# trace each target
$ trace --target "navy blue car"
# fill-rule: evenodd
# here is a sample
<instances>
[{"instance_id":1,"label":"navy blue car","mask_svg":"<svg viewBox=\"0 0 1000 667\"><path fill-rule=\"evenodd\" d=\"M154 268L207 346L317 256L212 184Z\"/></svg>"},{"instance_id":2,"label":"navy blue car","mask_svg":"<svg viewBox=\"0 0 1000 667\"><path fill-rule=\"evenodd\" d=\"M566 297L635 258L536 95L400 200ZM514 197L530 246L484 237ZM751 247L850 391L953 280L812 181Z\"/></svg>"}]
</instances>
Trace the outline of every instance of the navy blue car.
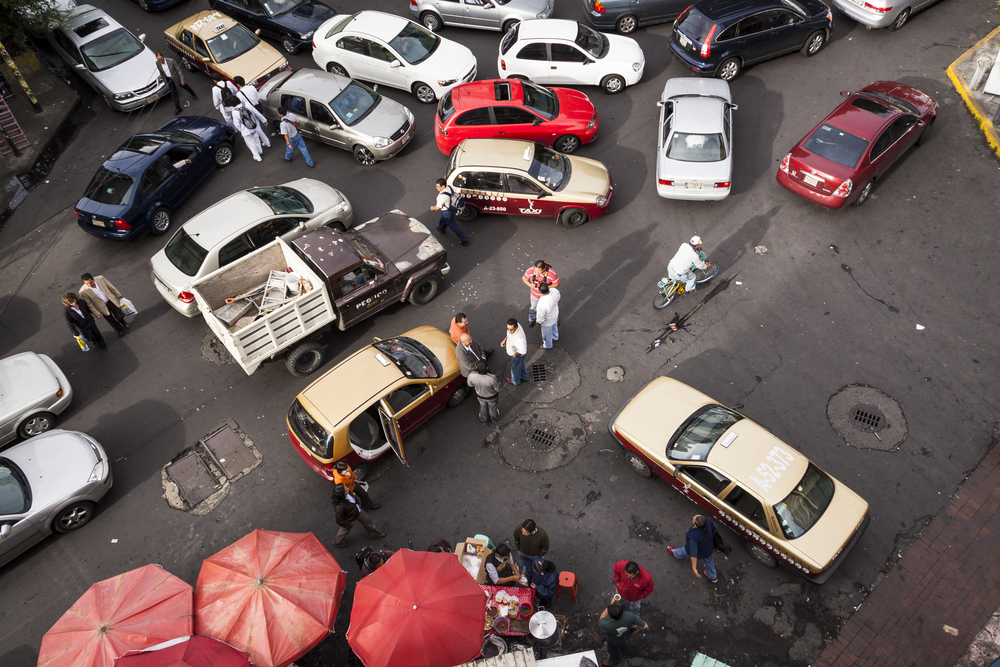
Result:
<instances>
[{"instance_id":1,"label":"navy blue car","mask_svg":"<svg viewBox=\"0 0 1000 667\"><path fill-rule=\"evenodd\" d=\"M680 15L674 23L670 46L671 53L687 68L701 75L714 76L730 82L746 66L795 51L809 57L817 54L832 35L833 19L830 7L820 0L704 0L693 5Z\"/></svg>"},{"instance_id":2,"label":"navy blue car","mask_svg":"<svg viewBox=\"0 0 1000 667\"><path fill-rule=\"evenodd\" d=\"M165 234L170 227L173 212L187 197L217 166L224 167L233 160L235 134L225 123L202 117L178 117L153 132L136 135L125 143L100 167L75 207L78 223L85 232L105 239L131 241L149 232L155 235Z\"/></svg>"},{"instance_id":3,"label":"navy blue car","mask_svg":"<svg viewBox=\"0 0 1000 667\"><path fill-rule=\"evenodd\" d=\"M144 11L149 12L162 10L178 4L185 0L135 0Z\"/></svg>"},{"instance_id":4,"label":"navy blue car","mask_svg":"<svg viewBox=\"0 0 1000 667\"><path fill-rule=\"evenodd\" d=\"M278 40L285 51L290 54L298 52L303 46L311 45L314 32L327 20L336 16L336 11L325 4L314 0L209 0L209 7L230 16L253 31L259 29L262 36Z\"/></svg>"}]
</instances>

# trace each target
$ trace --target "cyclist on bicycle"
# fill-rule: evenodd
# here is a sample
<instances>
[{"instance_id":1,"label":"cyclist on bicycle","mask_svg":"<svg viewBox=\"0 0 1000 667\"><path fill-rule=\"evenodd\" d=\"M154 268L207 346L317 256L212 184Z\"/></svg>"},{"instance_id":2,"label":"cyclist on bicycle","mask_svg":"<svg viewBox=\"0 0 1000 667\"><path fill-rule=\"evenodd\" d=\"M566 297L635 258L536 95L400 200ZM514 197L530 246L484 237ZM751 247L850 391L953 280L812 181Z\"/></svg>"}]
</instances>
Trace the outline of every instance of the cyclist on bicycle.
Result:
<instances>
[{"instance_id":1,"label":"cyclist on bicycle","mask_svg":"<svg viewBox=\"0 0 1000 667\"><path fill-rule=\"evenodd\" d=\"M687 243L682 243L677 252L668 265L668 277L673 280L685 282L685 290L690 293L696 290L696 277L693 268L704 270L709 267L710 263L702 259L700 252L702 248L702 239L696 235Z\"/></svg>"}]
</instances>

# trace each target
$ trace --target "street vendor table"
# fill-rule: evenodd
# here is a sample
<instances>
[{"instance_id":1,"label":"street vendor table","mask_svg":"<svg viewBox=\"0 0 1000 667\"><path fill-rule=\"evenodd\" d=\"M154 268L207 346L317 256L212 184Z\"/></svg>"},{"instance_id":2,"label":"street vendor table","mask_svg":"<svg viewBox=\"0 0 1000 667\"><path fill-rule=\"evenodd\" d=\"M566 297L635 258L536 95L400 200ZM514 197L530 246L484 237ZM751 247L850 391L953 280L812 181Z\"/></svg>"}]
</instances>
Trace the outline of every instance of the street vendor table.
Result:
<instances>
[{"instance_id":1,"label":"street vendor table","mask_svg":"<svg viewBox=\"0 0 1000 667\"><path fill-rule=\"evenodd\" d=\"M510 596L517 598L519 605L529 605L532 611L526 616L519 616L515 619L511 619L511 628L502 635L507 636L524 636L529 634L528 625L528 620L535 610L535 590L529 587L482 585L480 586L489 598L488 608L496 608L495 595L501 591ZM486 634L502 634L489 630Z\"/></svg>"}]
</instances>

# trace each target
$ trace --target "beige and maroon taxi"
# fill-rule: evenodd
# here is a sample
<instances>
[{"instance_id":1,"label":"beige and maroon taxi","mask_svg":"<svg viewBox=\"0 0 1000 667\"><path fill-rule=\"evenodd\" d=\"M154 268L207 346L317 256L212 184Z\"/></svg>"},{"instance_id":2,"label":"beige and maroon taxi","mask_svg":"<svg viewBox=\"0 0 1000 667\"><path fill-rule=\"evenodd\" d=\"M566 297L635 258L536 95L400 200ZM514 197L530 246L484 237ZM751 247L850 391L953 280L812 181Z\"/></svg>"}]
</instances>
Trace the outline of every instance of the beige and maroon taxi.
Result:
<instances>
[{"instance_id":1,"label":"beige and maroon taxi","mask_svg":"<svg viewBox=\"0 0 1000 667\"><path fill-rule=\"evenodd\" d=\"M361 476L365 475L370 462L392 451L406 464L407 460L403 439L444 407L456 407L468 397L469 391L454 352L455 346L448 334L431 326L422 326L393 338L379 339L351 355L304 389L295 399L287 417L290 440L307 465L327 480L332 481L335 462L347 460Z\"/></svg>"},{"instance_id":2,"label":"beige and maroon taxi","mask_svg":"<svg viewBox=\"0 0 1000 667\"><path fill-rule=\"evenodd\" d=\"M565 227L576 227L607 214L613 190L612 178L606 166L597 160L563 154L540 143L507 139L481 139L465 139L452 153L446 181L456 193L464 195L464 205L455 215L461 221L471 221L481 213L555 218Z\"/></svg>"},{"instance_id":3,"label":"beige and maroon taxi","mask_svg":"<svg viewBox=\"0 0 1000 667\"><path fill-rule=\"evenodd\" d=\"M291 67L286 58L273 47L260 39L256 31L252 31L227 15L217 11L203 11L180 22L165 30L165 38L169 48L177 53L182 65L190 71L201 71L213 76L218 75L230 81L241 75L246 83L259 89L265 82L279 72L290 71Z\"/></svg>"},{"instance_id":4,"label":"beige and maroon taxi","mask_svg":"<svg viewBox=\"0 0 1000 667\"><path fill-rule=\"evenodd\" d=\"M868 502L758 424L687 385L667 377L658 377L646 385L614 415L607 425L612 436L625 448L626 460L638 474L649 477L656 473L714 518L745 538L749 553L764 566L773 567L781 563L817 584L825 583L846 558L869 525Z\"/></svg>"}]
</instances>

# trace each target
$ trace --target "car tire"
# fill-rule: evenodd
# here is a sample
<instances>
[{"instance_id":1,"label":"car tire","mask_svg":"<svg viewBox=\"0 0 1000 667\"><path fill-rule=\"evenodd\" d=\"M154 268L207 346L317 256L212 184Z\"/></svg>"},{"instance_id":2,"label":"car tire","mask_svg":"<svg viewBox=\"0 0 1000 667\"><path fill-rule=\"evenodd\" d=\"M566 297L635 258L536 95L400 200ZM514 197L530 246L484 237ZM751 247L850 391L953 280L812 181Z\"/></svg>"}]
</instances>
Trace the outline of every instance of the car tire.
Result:
<instances>
[{"instance_id":1,"label":"car tire","mask_svg":"<svg viewBox=\"0 0 1000 667\"><path fill-rule=\"evenodd\" d=\"M919 146L924 145L929 138L929 134L934 124L935 118L932 118L927 124L920 136L915 143Z\"/></svg>"},{"instance_id":2,"label":"car tire","mask_svg":"<svg viewBox=\"0 0 1000 667\"><path fill-rule=\"evenodd\" d=\"M345 225L339 221L329 222L326 226L328 228L342 233L346 231Z\"/></svg>"},{"instance_id":3,"label":"car tire","mask_svg":"<svg viewBox=\"0 0 1000 667\"><path fill-rule=\"evenodd\" d=\"M285 364L288 371L295 377L305 377L315 372L323 365L325 358L323 346L314 341L306 341L295 346L288 352L285 358Z\"/></svg>"},{"instance_id":4,"label":"car tire","mask_svg":"<svg viewBox=\"0 0 1000 667\"><path fill-rule=\"evenodd\" d=\"M611 74L606 76L601 80L600 84L605 93L610 94L617 94L625 90L626 86L625 80L622 76L615 74Z\"/></svg>"},{"instance_id":5,"label":"car tire","mask_svg":"<svg viewBox=\"0 0 1000 667\"><path fill-rule=\"evenodd\" d=\"M773 568L777 566L777 559L768 551L762 546L751 540L745 540L746 549L749 553L757 562L766 567Z\"/></svg>"},{"instance_id":6,"label":"car tire","mask_svg":"<svg viewBox=\"0 0 1000 667\"><path fill-rule=\"evenodd\" d=\"M409 302L415 306L424 306L435 298L439 289L439 281L437 277L433 275L427 275L412 287L408 298Z\"/></svg>"},{"instance_id":7,"label":"car tire","mask_svg":"<svg viewBox=\"0 0 1000 667\"><path fill-rule=\"evenodd\" d=\"M283 50L290 55L297 54L301 47L288 35L282 35L280 42Z\"/></svg>"},{"instance_id":8,"label":"car tire","mask_svg":"<svg viewBox=\"0 0 1000 667\"><path fill-rule=\"evenodd\" d=\"M568 228L576 228L586 223L589 219L588 213L578 208L567 208L560 213L558 220L561 225Z\"/></svg>"},{"instance_id":9,"label":"car tire","mask_svg":"<svg viewBox=\"0 0 1000 667\"><path fill-rule=\"evenodd\" d=\"M811 57L817 54L823 47L826 42L826 33L820 29L811 33L801 48L801 53L807 57Z\"/></svg>"},{"instance_id":10,"label":"car tire","mask_svg":"<svg viewBox=\"0 0 1000 667\"><path fill-rule=\"evenodd\" d=\"M553 146L559 153L570 154L576 151L581 146L581 140L576 135L568 134L560 137L554 142Z\"/></svg>"},{"instance_id":11,"label":"car tire","mask_svg":"<svg viewBox=\"0 0 1000 667\"><path fill-rule=\"evenodd\" d=\"M422 14L420 18L422 25L432 32L438 32L442 27L442 20L438 15L431 11L427 11Z\"/></svg>"},{"instance_id":12,"label":"car tire","mask_svg":"<svg viewBox=\"0 0 1000 667\"><path fill-rule=\"evenodd\" d=\"M505 22L502 27L502 34L506 35L512 28L520 23L520 20L512 19Z\"/></svg>"},{"instance_id":13,"label":"car tire","mask_svg":"<svg viewBox=\"0 0 1000 667\"><path fill-rule=\"evenodd\" d=\"M233 146L228 142L222 142L216 149L214 157L215 163L217 167L225 167L231 163L234 155L233 150Z\"/></svg>"},{"instance_id":14,"label":"car tire","mask_svg":"<svg viewBox=\"0 0 1000 667\"><path fill-rule=\"evenodd\" d=\"M370 468L369 464L365 463L361 463L350 467L354 474L356 481L365 481L368 476L370 472Z\"/></svg>"},{"instance_id":15,"label":"car tire","mask_svg":"<svg viewBox=\"0 0 1000 667\"><path fill-rule=\"evenodd\" d=\"M653 474L651 467L636 453L630 450L626 450L625 457L628 464L636 473L643 477L651 477Z\"/></svg>"},{"instance_id":16,"label":"car tire","mask_svg":"<svg viewBox=\"0 0 1000 667\"><path fill-rule=\"evenodd\" d=\"M23 439L27 439L39 435L52 429L55 424L55 415L49 412L39 412L31 415L19 425L17 431L19 436Z\"/></svg>"},{"instance_id":17,"label":"car tire","mask_svg":"<svg viewBox=\"0 0 1000 667\"><path fill-rule=\"evenodd\" d=\"M456 407L465 401L471 393L468 385L462 385L454 390L446 402L447 407L452 408Z\"/></svg>"},{"instance_id":18,"label":"car tire","mask_svg":"<svg viewBox=\"0 0 1000 667\"><path fill-rule=\"evenodd\" d=\"M633 33L638 26L638 20L634 15L626 14L619 18L616 23L616 29L619 33L627 35Z\"/></svg>"},{"instance_id":19,"label":"car tire","mask_svg":"<svg viewBox=\"0 0 1000 667\"><path fill-rule=\"evenodd\" d=\"M55 518L52 523L52 529L56 532L63 533L67 533L75 531L81 528L92 520L95 505L93 503L85 501L79 501L63 509Z\"/></svg>"},{"instance_id":20,"label":"car tire","mask_svg":"<svg viewBox=\"0 0 1000 667\"><path fill-rule=\"evenodd\" d=\"M906 8L901 12L889 27L889 31L896 31L902 28L906 23L910 14L911 10L910 8Z\"/></svg>"},{"instance_id":21,"label":"car tire","mask_svg":"<svg viewBox=\"0 0 1000 667\"><path fill-rule=\"evenodd\" d=\"M428 104L436 102L437 98L433 89L428 84L418 81L413 84L412 89L413 94L421 103Z\"/></svg>"},{"instance_id":22,"label":"car tire","mask_svg":"<svg viewBox=\"0 0 1000 667\"><path fill-rule=\"evenodd\" d=\"M742 64L739 58L731 57L722 62L716 73L716 78L718 78L728 82L736 78L740 73L742 69Z\"/></svg>"},{"instance_id":23,"label":"car tire","mask_svg":"<svg viewBox=\"0 0 1000 667\"><path fill-rule=\"evenodd\" d=\"M473 206L466 204L462 209L456 212L454 217L461 222L470 222L476 219L480 212Z\"/></svg>"},{"instance_id":24,"label":"car tire","mask_svg":"<svg viewBox=\"0 0 1000 667\"><path fill-rule=\"evenodd\" d=\"M157 207L150 217L150 233L154 235L164 235L169 229L172 221L170 211L165 207Z\"/></svg>"},{"instance_id":25,"label":"car tire","mask_svg":"<svg viewBox=\"0 0 1000 667\"><path fill-rule=\"evenodd\" d=\"M188 71L192 73L195 69L194 65L186 58L182 57L180 58L182 66Z\"/></svg>"},{"instance_id":26,"label":"car tire","mask_svg":"<svg viewBox=\"0 0 1000 667\"><path fill-rule=\"evenodd\" d=\"M530 79L528 76L516 74L512 74L507 77L508 78L513 79L517 79L523 81L529 81L530 83Z\"/></svg>"},{"instance_id":27,"label":"car tire","mask_svg":"<svg viewBox=\"0 0 1000 667\"><path fill-rule=\"evenodd\" d=\"M355 146L353 151L355 159L363 166L371 166L376 164L377 160L371 150L363 146Z\"/></svg>"},{"instance_id":28,"label":"car tire","mask_svg":"<svg viewBox=\"0 0 1000 667\"><path fill-rule=\"evenodd\" d=\"M331 73L350 78L350 75L347 70L343 66L335 62L331 62L327 64L326 68L329 73Z\"/></svg>"},{"instance_id":29,"label":"car tire","mask_svg":"<svg viewBox=\"0 0 1000 667\"><path fill-rule=\"evenodd\" d=\"M854 206L859 207L863 205L870 197L871 192L874 186L874 179L873 179L867 183L862 190L860 196L853 203Z\"/></svg>"}]
</instances>

